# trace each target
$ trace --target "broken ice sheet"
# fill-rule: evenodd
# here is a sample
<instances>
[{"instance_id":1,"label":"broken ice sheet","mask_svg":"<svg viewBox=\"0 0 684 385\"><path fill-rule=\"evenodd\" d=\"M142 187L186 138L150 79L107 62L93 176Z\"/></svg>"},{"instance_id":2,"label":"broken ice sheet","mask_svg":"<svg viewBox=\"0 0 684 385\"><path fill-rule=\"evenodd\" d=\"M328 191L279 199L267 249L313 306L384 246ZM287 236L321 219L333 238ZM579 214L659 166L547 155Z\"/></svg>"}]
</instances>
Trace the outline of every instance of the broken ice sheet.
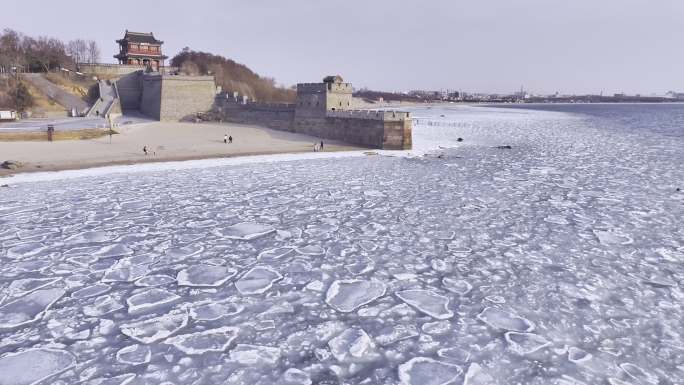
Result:
<instances>
[{"instance_id":1,"label":"broken ice sheet","mask_svg":"<svg viewBox=\"0 0 684 385\"><path fill-rule=\"evenodd\" d=\"M65 290L60 288L38 290L0 306L0 330L15 328L35 321L42 317L47 310L65 294Z\"/></svg>"},{"instance_id":2,"label":"broken ice sheet","mask_svg":"<svg viewBox=\"0 0 684 385\"><path fill-rule=\"evenodd\" d=\"M141 343L148 344L162 340L181 330L188 325L189 316L187 312L179 312L162 315L164 316L151 318L144 320L121 325L120 329L122 333Z\"/></svg>"},{"instance_id":3,"label":"broken ice sheet","mask_svg":"<svg viewBox=\"0 0 684 385\"><path fill-rule=\"evenodd\" d=\"M340 334L329 341L328 345L333 355L338 361L343 363L362 362L368 361L374 359L377 355L375 352L375 344L369 335L363 329L357 328L348 328Z\"/></svg>"},{"instance_id":4,"label":"broken ice sheet","mask_svg":"<svg viewBox=\"0 0 684 385\"><path fill-rule=\"evenodd\" d=\"M13 353L0 357L0 384L5 385L30 385L37 384L76 365L76 359L74 355L64 350L40 348L27 350L17 353Z\"/></svg>"}]
</instances>

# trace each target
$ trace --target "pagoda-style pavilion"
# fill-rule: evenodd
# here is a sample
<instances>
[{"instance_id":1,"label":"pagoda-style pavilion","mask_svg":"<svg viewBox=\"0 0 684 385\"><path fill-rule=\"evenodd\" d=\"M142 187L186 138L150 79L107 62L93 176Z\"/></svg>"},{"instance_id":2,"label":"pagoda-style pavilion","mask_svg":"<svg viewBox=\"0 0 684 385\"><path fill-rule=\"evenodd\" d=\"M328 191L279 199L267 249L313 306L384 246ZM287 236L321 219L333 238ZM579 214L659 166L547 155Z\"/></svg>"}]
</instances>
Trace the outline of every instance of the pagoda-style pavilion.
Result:
<instances>
[{"instance_id":1,"label":"pagoda-style pavilion","mask_svg":"<svg viewBox=\"0 0 684 385\"><path fill-rule=\"evenodd\" d=\"M119 64L128 65L138 65L148 67L155 71L164 66L164 61L167 57L162 54L161 46L163 42L155 38L152 33L147 33L133 32L126 30L124 38L116 41L120 47L120 52L113 57L119 60Z\"/></svg>"}]
</instances>

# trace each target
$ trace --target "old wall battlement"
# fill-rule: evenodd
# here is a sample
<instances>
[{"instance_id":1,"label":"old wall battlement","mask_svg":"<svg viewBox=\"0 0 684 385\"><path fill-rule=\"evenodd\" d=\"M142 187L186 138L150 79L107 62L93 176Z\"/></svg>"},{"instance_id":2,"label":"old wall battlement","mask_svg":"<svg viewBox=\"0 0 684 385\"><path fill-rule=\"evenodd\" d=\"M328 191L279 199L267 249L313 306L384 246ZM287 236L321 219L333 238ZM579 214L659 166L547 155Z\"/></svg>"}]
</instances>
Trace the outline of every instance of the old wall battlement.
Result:
<instances>
[{"instance_id":1,"label":"old wall battlement","mask_svg":"<svg viewBox=\"0 0 684 385\"><path fill-rule=\"evenodd\" d=\"M325 116L332 118L366 119L371 120L394 121L399 121L407 119L410 119L410 112L390 111L355 110L336 110L334 111L327 111Z\"/></svg>"},{"instance_id":2,"label":"old wall battlement","mask_svg":"<svg viewBox=\"0 0 684 385\"><path fill-rule=\"evenodd\" d=\"M339 92L352 92L353 88L351 83L298 83L297 86L297 92L318 93L323 93L328 91Z\"/></svg>"},{"instance_id":3,"label":"old wall battlement","mask_svg":"<svg viewBox=\"0 0 684 385\"><path fill-rule=\"evenodd\" d=\"M215 110L223 120L237 123L259 125L274 129L311 135L319 138L339 140L349 143L367 147L398 150L410 149L412 144L411 134L412 130L412 122L409 113L392 111L376 111L358 110L346 111L338 110L325 112L321 115L301 114L302 109L299 105L287 104L237 103L235 98L217 97Z\"/></svg>"}]
</instances>

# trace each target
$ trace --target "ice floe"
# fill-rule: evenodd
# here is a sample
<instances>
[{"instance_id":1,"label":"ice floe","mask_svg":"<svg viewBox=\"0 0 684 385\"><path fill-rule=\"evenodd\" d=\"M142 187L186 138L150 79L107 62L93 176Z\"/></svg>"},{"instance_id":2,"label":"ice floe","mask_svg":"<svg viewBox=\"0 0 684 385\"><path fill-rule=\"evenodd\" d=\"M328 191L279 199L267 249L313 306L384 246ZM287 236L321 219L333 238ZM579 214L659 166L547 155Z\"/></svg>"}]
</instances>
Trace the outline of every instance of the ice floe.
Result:
<instances>
[{"instance_id":1,"label":"ice floe","mask_svg":"<svg viewBox=\"0 0 684 385\"><path fill-rule=\"evenodd\" d=\"M146 311L152 309L178 301L181 297L168 291L162 289L152 288L130 296L127 300L128 308L129 312L134 313Z\"/></svg>"},{"instance_id":2,"label":"ice floe","mask_svg":"<svg viewBox=\"0 0 684 385\"><path fill-rule=\"evenodd\" d=\"M207 302L205 303L194 303L189 309L190 317L196 320L203 321L213 321L223 317L234 315L244 311L244 306L229 302Z\"/></svg>"},{"instance_id":3,"label":"ice floe","mask_svg":"<svg viewBox=\"0 0 684 385\"><path fill-rule=\"evenodd\" d=\"M367 304L385 295L386 289L386 285L380 281L374 280L367 281L361 280L339 280L333 282L326 293L326 303L338 311L346 313L351 312L362 306Z\"/></svg>"},{"instance_id":4,"label":"ice floe","mask_svg":"<svg viewBox=\"0 0 684 385\"><path fill-rule=\"evenodd\" d=\"M377 355L375 352L375 344L369 335L363 329L357 328L351 328L346 330L329 341L328 345L332 354L338 361L343 363L362 362L372 359Z\"/></svg>"},{"instance_id":5,"label":"ice floe","mask_svg":"<svg viewBox=\"0 0 684 385\"><path fill-rule=\"evenodd\" d=\"M468 293L472 290L472 285L464 280L456 279L445 277L442 282L444 289L449 291L460 295L464 295Z\"/></svg>"},{"instance_id":6,"label":"ice floe","mask_svg":"<svg viewBox=\"0 0 684 385\"><path fill-rule=\"evenodd\" d=\"M505 335L505 339L508 343L510 348L517 353L523 355L532 353L551 345L551 342L539 335L531 333L507 332Z\"/></svg>"},{"instance_id":7,"label":"ice floe","mask_svg":"<svg viewBox=\"0 0 684 385\"><path fill-rule=\"evenodd\" d=\"M226 350L237 336L240 328L232 327L222 327L220 328L212 329L194 333L177 335L166 339L163 343L172 345L179 350L187 354L194 355L200 355L209 352L222 352Z\"/></svg>"},{"instance_id":8,"label":"ice floe","mask_svg":"<svg viewBox=\"0 0 684 385\"><path fill-rule=\"evenodd\" d=\"M402 384L407 385L445 385L454 383L464 372L460 366L439 361L426 357L416 357L398 366L398 375Z\"/></svg>"},{"instance_id":9,"label":"ice floe","mask_svg":"<svg viewBox=\"0 0 684 385\"><path fill-rule=\"evenodd\" d=\"M148 344L162 340L181 330L187 326L189 320L189 316L187 312L178 312L135 322L121 325L120 329L122 333L143 344Z\"/></svg>"},{"instance_id":10,"label":"ice floe","mask_svg":"<svg viewBox=\"0 0 684 385\"><path fill-rule=\"evenodd\" d=\"M47 379L73 367L76 363L76 357L72 354L64 350L43 348L38 348L10 354L0 357L0 384L5 385L31 385L40 383Z\"/></svg>"},{"instance_id":11,"label":"ice floe","mask_svg":"<svg viewBox=\"0 0 684 385\"><path fill-rule=\"evenodd\" d=\"M274 282L282 279L282 275L271 268L258 266L251 269L235 282L235 286L240 293L244 295L260 294L270 289Z\"/></svg>"},{"instance_id":12,"label":"ice floe","mask_svg":"<svg viewBox=\"0 0 684 385\"><path fill-rule=\"evenodd\" d=\"M535 326L531 321L501 309L492 307L487 307L476 317L481 320L481 321L494 328L504 330L519 332L530 332L534 330Z\"/></svg>"},{"instance_id":13,"label":"ice floe","mask_svg":"<svg viewBox=\"0 0 684 385\"><path fill-rule=\"evenodd\" d=\"M0 306L0 330L14 328L25 325L40 319L47 310L65 294L65 290L60 288L36 290L24 296Z\"/></svg>"},{"instance_id":14,"label":"ice floe","mask_svg":"<svg viewBox=\"0 0 684 385\"><path fill-rule=\"evenodd\" d=\"M455 314L448 308L450 299L431 290L423 290L417 289L415 290L398 291L396 294L401 300L422 312L436 319L449 319Z\"/></svg>"},{"instance_id":15,"label":"ice floe","mask_svg":"<svg viewBox=\"0 0 684 385\"><path fill-rule=\"evenodd\" d=\"M271 367L276 365L280 359L281 353L280 348L258 345L243 344L239 344L229 352L230 360L240 364L255 367L266 366Z\"/></svg>"},{"instance_id":16,"label":"ice floe","mask_svg":"<svg viewBox=\"0 0 684 385\"><path fill-rule=\"evenodd\" d=\"M269 234L276 231L272 226L262 224L246 222L242 222L223 229L219 231L220 235L230 239L245 240L252 240Z\"/></svg>"},{"instance_id":17,"label":"ice floe","mask_svg":"<svg viewBox=\"0 0 684 385\"><path fill-rule=\"evenodd\" d=\"M178 272L177 277L178 285L183 286L210 287L215 287L220 286L232 278L237 274L237 270L230 267L198 264L189 267Z\"/></svg>"},{"instance_id":18,"label":"ice floe","mask_svg":"<svg viewBox=\"0 0 684 385\"><path fill-rule=\"evenodd\" d=\"M116 352L116 360L121 363L131 365L139 365L149 363L151 359L151 350L149 346L145 345L134 344L125 347Z\"/></svg>"}]
</instances>

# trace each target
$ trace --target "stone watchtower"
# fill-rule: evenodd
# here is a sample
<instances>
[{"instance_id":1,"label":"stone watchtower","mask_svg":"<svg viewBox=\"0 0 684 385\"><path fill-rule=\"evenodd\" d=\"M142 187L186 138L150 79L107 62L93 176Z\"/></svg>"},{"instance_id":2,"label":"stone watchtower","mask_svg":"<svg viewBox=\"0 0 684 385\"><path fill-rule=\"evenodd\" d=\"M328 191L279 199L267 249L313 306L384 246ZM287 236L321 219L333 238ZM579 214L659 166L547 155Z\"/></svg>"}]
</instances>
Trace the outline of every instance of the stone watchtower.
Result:
<instances>
[{"instance_id":1,"label":"stone watchtower","mask_svg":"<svg viewBox=\"0 0 684 385\"><path fill-rule=\"evenodd\" d=\"M344 83L342 77L338 75L336 76L328 76L324 78L322 83L301 83L297 85L297 94L296 115L299 117L314 118L325 118L328 111L352 110L352 87L351 83Z\"/></svg>"}]
</instances>

